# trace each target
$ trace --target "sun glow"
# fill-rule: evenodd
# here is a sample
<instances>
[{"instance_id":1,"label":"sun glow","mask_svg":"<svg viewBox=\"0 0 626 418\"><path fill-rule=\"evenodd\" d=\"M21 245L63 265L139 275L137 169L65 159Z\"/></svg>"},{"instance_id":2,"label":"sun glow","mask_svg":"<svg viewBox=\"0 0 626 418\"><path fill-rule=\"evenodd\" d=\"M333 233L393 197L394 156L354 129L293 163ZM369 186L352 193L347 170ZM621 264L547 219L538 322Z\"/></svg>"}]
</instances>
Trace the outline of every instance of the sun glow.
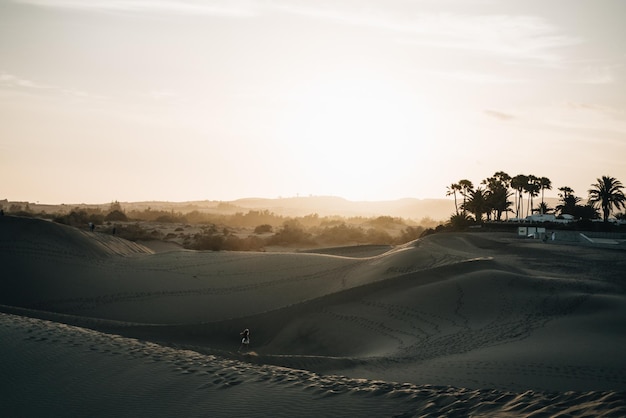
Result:
<instances>
[{"instance_id":1,"label":"sun glow","mask_svg":"<svg viewBox=\"0 0 626 418\"><path fill-rule=\"evenodd\" d=\"M338 78L322 80L292 92L290 101L294 105L286 112L282 133L282 140L292 153L301 156L304 164L316 168L315 175L337 179L353 189L370 188L378 183L390 182L392 176L401 174L405 165L415 163L416 154L426 152L431 147L434 133L432 122L414 96L402 91L397 85L374 78Z\"/></svg>"}]
</instances>

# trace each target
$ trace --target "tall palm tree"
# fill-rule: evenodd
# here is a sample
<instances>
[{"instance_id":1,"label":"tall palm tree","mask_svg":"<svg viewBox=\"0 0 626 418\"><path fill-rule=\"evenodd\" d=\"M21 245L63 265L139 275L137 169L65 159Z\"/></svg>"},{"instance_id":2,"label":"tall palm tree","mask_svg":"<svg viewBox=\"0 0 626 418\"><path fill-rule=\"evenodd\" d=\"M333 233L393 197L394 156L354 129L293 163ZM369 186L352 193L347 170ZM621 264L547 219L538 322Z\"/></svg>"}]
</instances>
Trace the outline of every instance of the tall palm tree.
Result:
<instances>
[{"instance_id":1,"label":"tall palm tree","mask_svg":"<svg viewBox=\"0 0 626 418\"><path fill-rule=\"evenodd\" d=\"M540 188L539 183L539 178L533 175L528 175L527 177L528 181L523 190L529 194L528 199L527 216L533 213L533 198L539 195Z\"/></svg>"},{"instance_id":2,"label":"tall palm tree","mask_svg":"<svg viewBox=\"0 0 626 418\"><path fill-rule=\"evenodd\" d=\"M597 183L592 184L592 189L588 190L589 196L589 203L595 207L600 206L603 212L603 218L604 222L608 222L609 215L613 207L618 210L621 208L626 208L626 197L622 191L624 187L621 182L613 177L603 176L597 179Z\"/></svg>"},{"instance_id":3,"label":"tall palm tree","mask_svg":"<svg viewBox=\"0 0 626 418\"><path fill-rule=\"evenodd\" d=\"M456 216L460 214L459 213L457 201L457 191L460 192L462 191L462 187L457 183L453 183L449 186L447 186L447 189L446 196L454 195L455 207Z\"/></svg>"},{"instance_id":4,"label":"tall palm tree","mask_svg":"<svg viewBox=\"0 0 626 418\"><path fill-rule=\"evenodd\" d=\"M539 184L541 191L541 204L540 208L541 212L539 212L543 215L544 214L543 209L546 207L544 203L544 190L551 190L552 188L551 180L546 177L541 177L539 180Z\"/></svg>"},{"instance_id":5,"label":"tall palm tree","mask_svg":"<svg viewBox=\"0 0 626 418\"><path fill-rule=\"evenodd\" d=\"M516 218L519 219L521 214L523 214L523 200L522 196L526 186L528 183L528 176L520 174L513 177L510 182L510 187L516 190Z\"/></svg>"},{"instance_id":6,"label":"tall palm tree","mask_svg":"<svg viewBox=\"0 0 626 418\"><path fill-rule=\"evenodd\" d=\"M473 189L473 185L471 181L466 179L463 179L458 182L458 184L461 188L461 193L463 197L463 203L462 207L465 215L465 207L467 199L470 193Z\"/></svg>"}]
</instances>

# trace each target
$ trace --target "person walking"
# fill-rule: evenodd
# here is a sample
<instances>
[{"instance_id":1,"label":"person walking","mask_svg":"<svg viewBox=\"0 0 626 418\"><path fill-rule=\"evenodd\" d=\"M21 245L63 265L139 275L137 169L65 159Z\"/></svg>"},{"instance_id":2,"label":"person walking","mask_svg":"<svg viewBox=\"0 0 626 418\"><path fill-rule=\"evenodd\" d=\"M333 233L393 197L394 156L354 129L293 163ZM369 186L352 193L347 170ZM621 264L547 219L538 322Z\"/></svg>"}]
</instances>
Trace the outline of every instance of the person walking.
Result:
<instances>
[{"instance_id":1,"label":"person walking","mask_svg":"<svg viewBox=\"0 0 626 418\"><path fill-rule=\"evenodd\" d=\"M246 328L239 334L242 338L241 342L241 346L239 347L238 351L242 351L240 350L245 347L246 352L247 351L249 347L250 341L250 333L248 328Z\"/></svg>"}]
</instances>

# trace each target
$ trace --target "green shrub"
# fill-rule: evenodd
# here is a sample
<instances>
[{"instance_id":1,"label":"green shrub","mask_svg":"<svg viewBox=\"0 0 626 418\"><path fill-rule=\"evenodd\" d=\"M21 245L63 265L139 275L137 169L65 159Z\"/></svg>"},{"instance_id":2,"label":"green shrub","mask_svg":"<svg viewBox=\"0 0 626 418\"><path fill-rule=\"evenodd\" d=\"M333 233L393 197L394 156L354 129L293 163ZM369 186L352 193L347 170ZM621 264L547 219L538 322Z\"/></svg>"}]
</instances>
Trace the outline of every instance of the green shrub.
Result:
<instances>
[{"instance_id":1,"label":"green shrub","mask_svg":"<svg viewBox=\"0 0 626 418\"><path fill-rule=\"evenodd\" d=\"M360 243L366 242L366 234L362 227L350 226L343 223L338 225L323 228L318 235L318 239L326 243L333 244Z\"/></svg>"},{"instance_id":2,"label":"green shrub","mask_svg":"<svg viewBox=\"0 0 626 418\"><path fill-rule=\"evenodd\" d=\"M128 219L126 215L121 211L116 209L110 212L105 216L104 220L107 221L120 222L127 221Z\"/></svg>"},{"instance_id":3,"label":"green shrub","mask_svg":"<svg viewBox=\"0 0 626 418\"><path fill-rule=\"evenodd\" d=\"M425 229L422 225L415 227L408 227L402 231L400 236L396 240L397 244L401 244L416 240L421 236Z\"/></svg>"},{"instance_id":4,"label":"green shrub","mask_svg":"<svg viewBox=\"0 0 626 418\"><path fill-rule=\"evenodd\" d=\"M225 237L221 235L205 234L197 234L194 238L193 244L191 245L191 249L200 250L204 250L219 251L224 249Z\"/></svg>"},{"instance_id":5,"label":"green shrub","mask_svg":"<svg viewBox=\"0 0 626 418\"><path fill-rule=\"evenodd\" d=\"M275 245L307 244L313 244L315 243L312 238L312 234L305 231L301 228L293 224L286 223L281 230L280 230L274 235L268 239L268 244Z\"/></svg>"},{"instance_id":6,"label":"green shrub","mask_svg":"<svg viewBox=\"0 0 626 418\"><path fill-rule=\"evenodd\" d=\"M68 214L55 217L54 220L55 222L67 225L74 226L84 226L88 225L91 220L87 212L83 210L77 211L72 211Z\"/></svg>"},{"instance_id":7,"label":"green shrub","mask_svg":"<svg viewBox=\"0 0 626 418\"><path fill-rule=\"evenodd\" d=\"M270 233L273 231L273 227L271 225L267 224L261 224L263 225L259 225L254 229L254 233L257 234Z\"/></svg>"}]
</instances>

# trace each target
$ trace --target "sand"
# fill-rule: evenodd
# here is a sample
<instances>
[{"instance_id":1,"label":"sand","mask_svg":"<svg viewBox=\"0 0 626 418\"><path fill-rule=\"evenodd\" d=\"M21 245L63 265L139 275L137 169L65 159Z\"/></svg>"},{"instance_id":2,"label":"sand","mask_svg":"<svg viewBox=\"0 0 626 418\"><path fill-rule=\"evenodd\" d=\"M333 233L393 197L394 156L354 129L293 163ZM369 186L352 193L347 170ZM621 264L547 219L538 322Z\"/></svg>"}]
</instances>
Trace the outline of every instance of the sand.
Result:
<instances>
[{"instance_id":1,"label":"sand","mask_svg":"<svg viewBox=\"0 0 626 418\"><path fill-rule=\"evenodd\" d=\"M161 252L112 236L84 231L42 220L0 216L0 260L4 269L0 283L0 371L3 377L0 404L6 416L550 416L626 416L626 253L621 248L611 249L520 239L512 233L437 234L399 247L362 247L291 253L198 252L166 248ZM251 353L239 353L239 332L246 327L251 329Z\"/></svg>"}]
</instances>

